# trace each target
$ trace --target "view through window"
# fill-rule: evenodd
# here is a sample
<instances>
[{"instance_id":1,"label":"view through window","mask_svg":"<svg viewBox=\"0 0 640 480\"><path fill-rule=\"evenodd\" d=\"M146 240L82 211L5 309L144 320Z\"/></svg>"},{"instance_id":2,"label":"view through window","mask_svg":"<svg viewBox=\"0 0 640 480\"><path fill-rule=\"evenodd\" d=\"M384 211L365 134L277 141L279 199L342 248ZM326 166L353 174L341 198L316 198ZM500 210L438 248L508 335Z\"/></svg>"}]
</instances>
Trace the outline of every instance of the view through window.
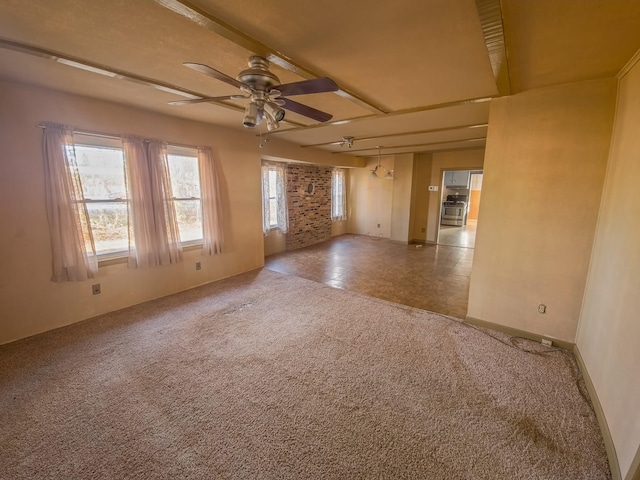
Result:
<instances>
[{"instance_id":1,"label":"view through window","mask_svg":"<svg viewBox=\"0 0 640 480\"><path fill-rule=\"evenodd\" d=\"M88 232L87 238L93 237L96 254L100 256L124 256L129 247L129 201L127 191L125 158L119 141L85 136L80 136L80 140L74 145L76 160L84 196L84 205L88 213L89 225L83 226ZM197 154L197 149L169 146L168 162L172 191L172 199L176 212L181 242L185 244L196 244L202 242L203 236L201 194ZM91 246L87 244L87 249L91 251Z\"/></svg>"},{"instance_id":2,"label":"view through window","mask_svg":"<svg viewBox=\"0 0 640 480\"><path fill-rule=\"evenodd\" d=\"M268 173L269 177L269 224L271 227L275 227L278 225L277 216L278 207L277 194L277 187L276 180L277 176L275 168L272 169L270 168Z\"/></svg>"},{"instance_id":3,"label":"view through window","mask_svg":"<svg viewBox=\"0 0 640 480\"><path fill-rule=\"evenodd\" d=\"M75 150L77 163L85 199L85 206L89 216L90 228L97 254L108 254L128 250L128 202L125 175L124 157L121 149L83 145L76 145ZM88 251L92 248L87 246Z\"/></svg>"},{"instance_id":4,"label":"view through window","mask_svg":"<svg viewBox=\"0 0 640 480\"><path fill-rule=\"evenodd\" d=\"M202 210L201 205L201 194L197 156L189 156L182 154L169 154L168 159L174 204L178 220L181 242L192 242L201 241L203 237Z\"/></svg>"}]
</instances>

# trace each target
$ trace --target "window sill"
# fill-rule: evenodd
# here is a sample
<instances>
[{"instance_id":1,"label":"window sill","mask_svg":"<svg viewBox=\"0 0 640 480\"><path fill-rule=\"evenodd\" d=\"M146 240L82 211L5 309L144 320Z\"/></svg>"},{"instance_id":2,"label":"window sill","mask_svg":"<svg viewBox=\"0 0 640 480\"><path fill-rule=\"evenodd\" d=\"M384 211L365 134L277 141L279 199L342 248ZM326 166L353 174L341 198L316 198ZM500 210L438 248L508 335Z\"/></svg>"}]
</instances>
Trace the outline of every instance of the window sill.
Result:
<instances>
[{"instance_id":1,"label":"window sill","mask_svg":"<svg viewBox=\"0 0 640 480\"><path fill-rule=\"evenodd\" d=\"M98 255L98 268L102 267L119 264L126 263L128 262L128 252L123 251L121 252L117 252L100 255ZM183 242L182 247L183 252L196 250L202 248L203 244L202 240L195 240L197 241Z\"/></svg>"},{"instance_id":2,"label":"window sill","mask_svg":"<svg viewBox=\"0 0 640 480\"><path fill-rule=\"evenodd\" d=\"M263 234L265 237L270 236L276 234L285 235L279 227L275 226L276 227L271 227L268 231L263 233Z\"/></svg>"},{"instance_id":3,"label":"window sill","mask_svg":"<svg viewBox=\"0 0 640 480\"><path fill-rule=\"evenodd\" d=\"M98 255L98 268L123 263L127 263L128 257L127 252L120 252L116 253L103 255Z\"/></svg>"}]
</instances>

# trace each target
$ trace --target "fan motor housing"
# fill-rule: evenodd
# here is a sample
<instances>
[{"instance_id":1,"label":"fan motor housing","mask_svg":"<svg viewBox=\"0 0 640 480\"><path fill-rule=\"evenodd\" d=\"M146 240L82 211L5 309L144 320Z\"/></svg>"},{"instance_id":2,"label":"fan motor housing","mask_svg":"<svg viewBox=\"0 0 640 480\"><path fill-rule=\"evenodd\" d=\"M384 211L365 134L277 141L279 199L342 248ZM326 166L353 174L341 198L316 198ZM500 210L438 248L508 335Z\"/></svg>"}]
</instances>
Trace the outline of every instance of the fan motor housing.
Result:
<instances>
[{"instance_id":1,"label":"fan motor housing","mask_svg":"<svg viewBox=\"0 0 640 480\"><path fill-rule=\"evenodd\" d=\"M267 91L273 87L280 84L279 78L268 70L269 61L262 57L258 56L251 56L249 60L249 69L244 70L237 75L237 80L257 90Z\"/></svg>"}]
</instances>

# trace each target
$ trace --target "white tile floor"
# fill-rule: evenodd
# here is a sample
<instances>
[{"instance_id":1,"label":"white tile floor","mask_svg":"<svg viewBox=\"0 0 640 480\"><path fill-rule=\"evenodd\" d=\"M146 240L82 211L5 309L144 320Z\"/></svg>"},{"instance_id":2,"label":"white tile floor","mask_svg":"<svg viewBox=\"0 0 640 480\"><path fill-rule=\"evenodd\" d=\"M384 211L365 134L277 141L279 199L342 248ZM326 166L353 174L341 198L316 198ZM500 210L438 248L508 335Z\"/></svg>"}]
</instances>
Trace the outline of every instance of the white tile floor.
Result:
<instances>
[{"instance_id":1,"label":"white tile floor","mask_svg":"<svg viewBox=\"0 0 640 480\"><path fill-rule=\"evenodd\" d=\"M476 235L477 220L468 220L467 225L461 226L452 226L440 225L440 231L438 244L470 248L474 248Z\"/></svg>"}]
</instances>

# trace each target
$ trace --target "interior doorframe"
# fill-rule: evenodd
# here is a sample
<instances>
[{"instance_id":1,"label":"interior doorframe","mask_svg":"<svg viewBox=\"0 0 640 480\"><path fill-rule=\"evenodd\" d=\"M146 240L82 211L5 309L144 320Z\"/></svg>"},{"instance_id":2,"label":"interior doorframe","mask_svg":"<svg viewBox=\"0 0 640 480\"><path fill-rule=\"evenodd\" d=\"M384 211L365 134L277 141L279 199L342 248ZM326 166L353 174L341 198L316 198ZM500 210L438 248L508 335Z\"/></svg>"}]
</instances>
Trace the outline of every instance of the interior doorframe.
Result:
<instances>
[{"instance_id":1,"label":"interior doorframe","mask_svg":"<svg viewBox=\"0 0 640 480\"><path fill-rule=\"evenodd\" d=\"M484 166L477 167L465 166L460 167L440 167L440 181L439 188L440 192L439 199L439 203L437 209L436 227L435 244L439 246L440 234L440 224L442 212L442 206L444 194L444 180L446 171L480 171L484 174Z\"/></svg>"}]
</instances>

